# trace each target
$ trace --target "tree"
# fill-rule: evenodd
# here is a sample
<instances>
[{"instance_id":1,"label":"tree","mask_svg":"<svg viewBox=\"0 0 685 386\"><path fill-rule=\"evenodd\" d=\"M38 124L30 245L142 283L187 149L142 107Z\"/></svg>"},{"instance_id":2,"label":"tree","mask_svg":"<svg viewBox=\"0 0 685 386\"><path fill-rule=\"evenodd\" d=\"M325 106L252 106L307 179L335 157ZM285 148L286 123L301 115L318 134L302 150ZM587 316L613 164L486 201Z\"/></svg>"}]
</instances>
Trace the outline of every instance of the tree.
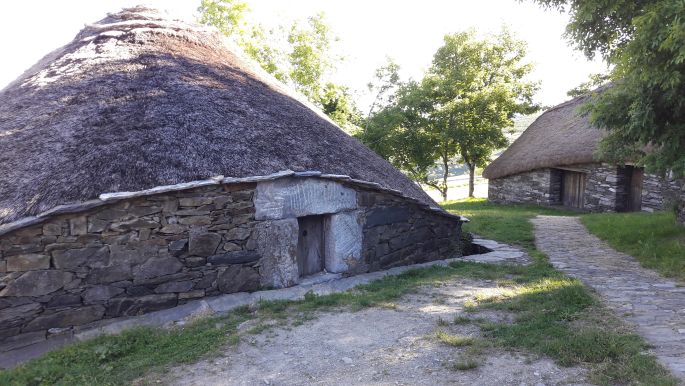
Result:
<instances>
[{"instance_id":1,"label":"tree","mask_svg":"<svg viewBox=\"0 0 685 386\"><path fill-rule=\"evenodd\" d=\"M261 24L251 24L246 21L246 16L249 11L247 4L236 0L202 0L198 10L200 23L215 26L239 46L266 71L281 81L296 89L314 104L324 110L330 118L348 132L355 130L359 120L359 114L347 88L330 82L327 78L341 58L333 54L331 43L335 40L322 12L309 18L304 26L296 22L289 27L280 26L267 31Z\"/></svg>"},{"instance_id":2,"label":"tree","mask_svg":"<svg viewBox=\"0 0 685 386\"><path fill-rule=\"evenodd\" d=\"M590 58L599 52L612 68L611 74L612 86L594 96L585 109L594 124L609 131L609 135L602 141L602 152L617 161L637 161L653 172L664 173L671 171L680 177L685 174L685 87L685 2L678 0L621 0L617 1L601 0L534 0L545 6L570 10L572 20L567 27L567 36Z\"/></svg>"},{"instance_id":3,"label":"tree","mask_svg":"<svg viewBox=\"0 0 685 386\"><path fill-rule=\"evenodd\" d=\"M524 80L533 67L524 62L526 51L525 43L515 40L506 30L497 36L478 41L472 31L444 36L444 44L435 54L432 65L423 81L429 98L434 101L434 109L432 113L443 138L441 156L443 166L447 169L449 159L455 155L459 156L469 170L469 197L473 197L475 172L476 167L483 167L488 162L493 151L508 145L503 129L513 126L513 116L518 113L533 113L537 108L531 100L538 85Z\"/></svg>"},{"instance_id":4,"label":"tree","mask_svg":"<svg viewBox=\"0 0 685 386\"><path fill-rule=\"evenodd\" d=\"M584 82L572 89L567 92L567 96L575 98L580 96L589 95L595 90L600 87L606 84L610 80L610 76L607 74L598 74L590 74L588 81Z\"/></svg>"},{"instance_id":5,"label":"tree","mask_svg":"<svg viewBox=\"0 0 685 386\"><path fill-rule=\"evenodd\" d=\"M525 55L525 45L505 31L498 35L481 40L476 39L473 31L445 36L443 45L434 56L432 65L421 82L410 82L401 86L389 105L371 117L365 132L360 137L364 142L407 173L415 180L435 188L446 199L449 164L457 158L466 164L469 170L469 196L473 196L475 171L486 164L494 150L506 146L507 141L502 130L513 125L512 119L516 113L531 113L537 108L531 101L537 85L524 80L531 70L531 65L523 63ZM442 179L431 180L427 171L434 166L436 161L443 165Z\"/></svg>"}]
</instances>

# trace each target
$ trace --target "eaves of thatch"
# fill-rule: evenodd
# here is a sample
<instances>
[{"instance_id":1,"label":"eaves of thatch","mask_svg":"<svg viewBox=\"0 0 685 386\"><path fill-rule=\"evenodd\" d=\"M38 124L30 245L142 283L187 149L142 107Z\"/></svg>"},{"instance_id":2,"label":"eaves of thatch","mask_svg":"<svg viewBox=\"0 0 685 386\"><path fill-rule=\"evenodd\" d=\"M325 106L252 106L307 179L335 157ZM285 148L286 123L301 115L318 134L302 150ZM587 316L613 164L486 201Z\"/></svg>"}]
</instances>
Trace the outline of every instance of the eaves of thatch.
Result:
<instances>
[{"instance_id":1,"label":"eaves of thatch","mask_svg":"<svg viewBox=\"0 0 685 386\"><path fill-rule=\"evenodd\" d=\"M483 177L490 179L495 179L536 169L594 162L599 161L596 153L599 142L604 136L605 132L591 125L587 116L582 115L579 111L580 106L587 100L588 96L578 97L549 109L534 121L509 148L505 151L484 170Z\"/></svg>"}]
</instances>

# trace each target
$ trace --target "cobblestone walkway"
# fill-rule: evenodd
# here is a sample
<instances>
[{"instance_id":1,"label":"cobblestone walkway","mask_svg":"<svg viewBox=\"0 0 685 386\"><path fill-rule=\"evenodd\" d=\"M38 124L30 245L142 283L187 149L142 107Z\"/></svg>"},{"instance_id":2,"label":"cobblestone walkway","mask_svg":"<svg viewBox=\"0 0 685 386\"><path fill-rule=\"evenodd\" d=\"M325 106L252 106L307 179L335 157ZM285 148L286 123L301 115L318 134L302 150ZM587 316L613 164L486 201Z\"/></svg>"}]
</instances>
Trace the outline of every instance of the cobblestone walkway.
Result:
<instances>
[{"instance_id":1,"label":"cobblestone walkway","mask_svg":"<svg viewBox=\"0 0 685 386\"><path fill-rule=\"evenodd\" d=\"M537 248L547 254L556 268L582 281L596 290L604 300L607 306L615 311L618 316L637 327L637 331L654 347L653 352L675 375L685 380L685 287L679 286L676 282L663 278L653 271L641 267L633 257L615 251L604 242L589 233L576 217L538 216L533 220Z\"/></svg>"}]
</instances>

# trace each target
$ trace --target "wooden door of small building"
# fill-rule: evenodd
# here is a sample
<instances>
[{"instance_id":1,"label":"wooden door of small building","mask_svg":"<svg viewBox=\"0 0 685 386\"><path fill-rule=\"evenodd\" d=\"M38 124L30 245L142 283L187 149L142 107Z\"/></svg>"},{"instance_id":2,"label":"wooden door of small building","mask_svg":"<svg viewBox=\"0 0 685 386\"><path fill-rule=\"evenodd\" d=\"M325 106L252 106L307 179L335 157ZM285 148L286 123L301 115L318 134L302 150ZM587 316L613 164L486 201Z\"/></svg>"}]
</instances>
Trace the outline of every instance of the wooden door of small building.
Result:
<instances>
[{"instance_id":1,"label":"wooden door of small building","mask_svg":"<svg viewBox=\"0 0 685 386\"><path fill-rule=\"evenodd\" d=\"M298 237L297 260L300 276L305 276L314 274L322 271L324 267L325 248L324 229L324 216L308 216L298 218L299 233Z\"/></svg>"},{"instance_id":2,"label":"wooden door of small building","mask_svg":"<svg viewBox=\"0 0 685 386\"><path fill-rule=\"evenodd\" d=\"M586 183L585 180L585 173L563 170L562 187L562 202L564 206L575 208L583 208L584 204L584 196Z\"/></svg>"},{"instance_id":3,"label":"wooden door of small building","mask_svg":"<svg viewBox=\"0 0 685 386\"><path fill-rule=\"evenodd\" d=\"M642 189L644 177L644 172L643 168L630 166L627 166L625 171L626 173L626 178L628 181L627 185L626 210L630 212L641 211L642 193Z\"/></svg>"}]
</instances>

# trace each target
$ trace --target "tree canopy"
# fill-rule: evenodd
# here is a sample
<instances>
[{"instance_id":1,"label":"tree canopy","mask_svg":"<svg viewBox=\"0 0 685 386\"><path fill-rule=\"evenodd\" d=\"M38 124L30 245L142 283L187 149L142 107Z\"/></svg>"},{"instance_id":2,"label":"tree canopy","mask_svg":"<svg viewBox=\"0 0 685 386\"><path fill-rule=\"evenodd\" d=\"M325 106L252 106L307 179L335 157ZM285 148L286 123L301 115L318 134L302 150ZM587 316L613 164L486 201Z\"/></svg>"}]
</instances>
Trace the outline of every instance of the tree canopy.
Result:
<instances>
[{"instance_id":1,"label":"tree canopy","mask_svg":"<svg viewBox=\"0 0 685 386\"><path fill-rule=\"evenodd\" d=\"M613 67L611 74L611 85L595 95L585 109L594 124L609 131L609 135L603 140L601 150L604 155L616 161L637 161L647 166L649 170L662 173L671 171L680 176L685 176L685 87L685 2L677 0L534 0L544 6L567 10L571 13L571 21L567 27L567 35L589 58L598 53Z\"/></svg>"},{"instance_id":2,"label":"tree canopy","mask_svg":"<svg viewBox=\"0 0 685 386\"><path fill-rule=\"evenodd\" d=\"M334 54L331 44L336 40L322 13L310 16L304 24L295 22L289 26L279 26L269 31L260 24L248 22L247 17L250 10L247 3L237 0L202 0L198 10L200 23L215 26L238 45L267 72L294 88L323 110L330 118L348 132L355 131L360 121L360 115L347 87L333 83L328 78L342 58Z\"/></svg>"},{"instance_id":3,"label":"tree canopy","mask_svg":"<svg viewBox=\"0 0 685 386\"><path fill-rule=\"evenodd\" d=\"M443 44L434 55L431 67L420 82L412 81L401 84L389 104L370 117L369 122L360 138L368 145L416 180L436 188L446 200L449 163L457 159L466 164L470 174L469 195L473 197L473 186L476 167L484 166L488 162L493 151L508 145L503 130L513 125L514 114L532 112L537 108L531 100L538 85L525 80L533 67L524 61L526 51L524 43L513 38L507 31L484 39L477 39L473 31L446 35ZM443 177L437 180L430 178L429 171L437 161L443 166ZM394 78L379 70L378 80L385 76L387 85Z\"/></svg>"}]
</instances>

